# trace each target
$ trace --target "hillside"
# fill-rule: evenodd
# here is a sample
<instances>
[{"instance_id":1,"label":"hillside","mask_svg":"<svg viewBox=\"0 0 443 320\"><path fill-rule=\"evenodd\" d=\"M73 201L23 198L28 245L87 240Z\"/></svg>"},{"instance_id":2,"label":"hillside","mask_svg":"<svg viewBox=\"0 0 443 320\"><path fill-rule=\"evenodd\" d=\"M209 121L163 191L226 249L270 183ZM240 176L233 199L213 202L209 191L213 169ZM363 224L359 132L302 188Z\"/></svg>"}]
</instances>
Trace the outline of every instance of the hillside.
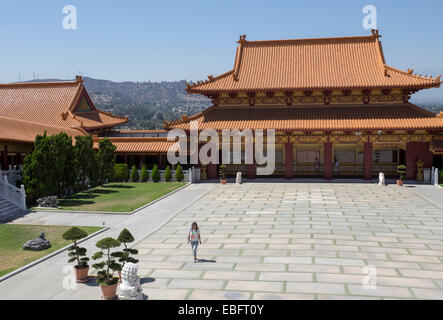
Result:
<instances>
[{"instance_id":1,"label":"hillside","mask_svg":"<svg viewBox=\"0 0 443 320\"><path fill-rule=\"evenodd\" d=\"M130 119L128 126L132 129L158 129L162 128L164 119L168 121L173 120L180 119L182 115L191 115L199 112L210 106L210 100L201 95L190 95L185 92L186 84L184 80L171 82L115 82L107 80L100 80L87 77L83 77L85 86L95 105L99 108L123 116L128 115ZM443 111L443 103L436 100L435 102L418 100L412 102L426 109L436 113ZM40 81L55 81L58 79L37 80Z\"/></svg>"},{"instance_id":2,"label":"hillside","mask_svg":"<svg viewBox=\"0 0 443 320\"><path fill-rule=\"evenodd\" d=\"M191 115L206 109L210 104L210 100L198 95L190 95L185 92L186 85L184 80L172 82L114 82L106 80L100 80L84 77L84 84L94 103L100 109L112 112L119 115L128 115L130 119L129 125L131 129L158 129L162 127L164 119L168 121L178 119L183 115Z\"/></svg>"}]
</instances>

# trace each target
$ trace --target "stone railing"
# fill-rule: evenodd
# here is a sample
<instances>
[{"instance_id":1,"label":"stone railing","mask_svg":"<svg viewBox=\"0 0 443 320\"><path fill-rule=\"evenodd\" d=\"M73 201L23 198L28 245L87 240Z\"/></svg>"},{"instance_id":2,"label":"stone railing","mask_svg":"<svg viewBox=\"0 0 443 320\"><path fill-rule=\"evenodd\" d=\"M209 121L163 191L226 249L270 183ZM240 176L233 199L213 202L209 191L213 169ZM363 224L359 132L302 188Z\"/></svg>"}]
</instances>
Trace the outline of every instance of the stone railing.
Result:
<instances>
[{"instance_id":1,"label":"stone railing","mask_svg":"<svg viewBox=\"0 0 443 320\"><path fill-rule=\"evenodd\" d=\"M4 176L6 176L10 184L15 185L16 181L19 179L21 179L21 174L22 170L21 165L20 168L17 170L13 170L11 167L10 170L4 171L0 170L0 177L2 180Z\"/></svg>"},{"instance_id":2,"label":"stone railing","mask_svg":"<svg viewBox=\"0 0 443 320\"><path fill-rule=\"evenodd\" d=\"M26 195L25 190L23 184L20 189L12 185L8 182L8 178L5 174L4 176L0 178L0 194L2 198L16 205L22 209L26 210Z\"/></svg>"}]
</instances>

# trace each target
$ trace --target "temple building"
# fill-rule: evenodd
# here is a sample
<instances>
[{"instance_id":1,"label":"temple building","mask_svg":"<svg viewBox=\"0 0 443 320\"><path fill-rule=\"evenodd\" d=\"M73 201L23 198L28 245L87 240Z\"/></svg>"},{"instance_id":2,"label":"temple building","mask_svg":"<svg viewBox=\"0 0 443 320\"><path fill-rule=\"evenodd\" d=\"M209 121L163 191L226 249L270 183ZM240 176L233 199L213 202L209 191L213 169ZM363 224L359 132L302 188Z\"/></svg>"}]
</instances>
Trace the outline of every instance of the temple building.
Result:
<instances>
[{"instance_id":1,"label":"temple building","mask_svg":"<svg viewBox=\"0 0 443 320\"><path fill-rule=\"evenodd\" d=\"M23 157L33 151L33 145L36 135L42 135L46 131L48 135L64 132L73 137L81 135L104 135L113 128L129 122L128 118L119 117L95 108L83 84L81 77L77 76L75 81L43 82L32 82L8 84L0 84L0 134L1 170L8 170L14 167L19 167L23 162Z\"/></svg>"},{"instance_id":2,"label":"temple building","mask_svg":"<svg viewBox=\"0 0 443 320\"><path fill-rule=\"evenodd\" d=\"M409 102L412 94L423 89L439 87L442 83L439 76L435 78L414 74L413 70L402 71L386 64L378 30L373 30L370 36L262 41L248 41L244 35L240 37L232 70L217 76L208 76L207 80L187 85L187 92L191 94L202 94L212 99L212 106L200 113L164 125L165 130L181 129L189 133L191 121L197 121L199 130L213 129L219 132L224 129L274 129L276 136L275 176L283 176L289 179L296 177L322 177L329 179L336 177L360 177L368 180L383 172L388 176L396 176L397 166L404 163L407 167L407 179L416 179L416 161L422 160L426 169L434 165L441 166L443 147L443 113L434 114ZM249 179L256 176L256 164L228 165L231 174L241 170ZM217 164L209 164L206 169L209 178L217 178Z\"/></svg>"}]
</instances>

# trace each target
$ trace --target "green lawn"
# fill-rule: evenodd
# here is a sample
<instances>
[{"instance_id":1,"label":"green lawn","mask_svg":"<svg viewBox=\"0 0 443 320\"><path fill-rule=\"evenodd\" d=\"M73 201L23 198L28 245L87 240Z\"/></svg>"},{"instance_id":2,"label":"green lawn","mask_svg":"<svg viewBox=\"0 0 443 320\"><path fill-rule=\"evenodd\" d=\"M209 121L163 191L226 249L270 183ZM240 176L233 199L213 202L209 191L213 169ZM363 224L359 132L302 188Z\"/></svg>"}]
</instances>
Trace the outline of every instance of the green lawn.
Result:
<instances>
[{"instance_id":1,"label":"green lawn","mask_svg":"<svg viewBox=\"0 0 443 320\"><path fill-rule=\"evenodd\" d=\"M183 182L161 182L157 183L111 183L105 187L98 187L88 191L78 193L66 198L61 198L59 204L60 210L93 211L122 212L130 212L171 192L185 185ZM33 209L38 209L34 207Z\"/></svg>"},{"instance_id":2,"label":"green lawn","mask_svg":"<svg viewBox=\"0 0 443 320\"><path fill-rule=\"evenodd\" d=\"M71 227L69 226L47 226L25 225L0 224L0 277L16 269L70 244L70 241L65 240L62 238L62 234ZM52 246L48 249L43 251L34 251L22 250L22 245L28 241L39 236L40 232L44 232L46 239L50 240ZM101 227L79 227L89 234L93 233L101 229Z\"/></svg>"}]
</instances>

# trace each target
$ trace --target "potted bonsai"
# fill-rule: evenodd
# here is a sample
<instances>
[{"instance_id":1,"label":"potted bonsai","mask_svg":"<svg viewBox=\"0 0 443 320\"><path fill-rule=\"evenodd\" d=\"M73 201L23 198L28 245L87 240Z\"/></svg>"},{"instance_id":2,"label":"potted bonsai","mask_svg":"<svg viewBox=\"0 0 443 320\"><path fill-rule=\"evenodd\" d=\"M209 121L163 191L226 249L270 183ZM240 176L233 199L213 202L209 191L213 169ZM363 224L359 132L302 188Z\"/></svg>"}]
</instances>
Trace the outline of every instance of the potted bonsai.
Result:
<instances>
[{"instance_id":1,"label":"potted bonsai","mask_svg":"<svg viewBox=\"0 0 443 320\"><path fill-rule=\"evenodd\" d=\"M226 165L222 164L222 166L221 164L219 168L219 172L220 180L221 184L225 184L227 183L226 176Z\"/></svg>"},{"instance_id":2,"label":"potted bonsai","mask_svg":"<svg viewBox=\"0 0 443 320\"><path fill-rule=\"evenodd\" d=\"M99 259L104 258L104 260L98 263L92 265L97 271L96 279L101 288L104 300L110 300L115 299L116 295L117 286L119 281L119 277L115 277L114 274L115 271L121 271L122 265L113 258L119 258L122 256L122 252L118 251L111 252L111 249L119 247L122 244L118 240L108 237L97 242L96 245L101 251L96 252L91 258L95 260Z\"/></svg>"},{"instance_id":3,"label":"potted bonsai","mask_svg":"<svg viewBox=\"0 0 443 320\"><path fill-rule=\"evenodd\" d=\"M76 227L72 227L72 228L68 230L62 235L63 239L68 240L73 242L73 246L68 249L68 254L69 258L68 263L77 262L77 263L74 267L76 275L76 281L79 283L83 283L88 281L89 279L88 275L89 267L88 263L89 259L86 255L87 249L78 246L77 241L88 236L87 232Z\"/></svg>"},{"instance_id":4,"label":"potted bonsai","mask_svg":"<svg viewBox=\"0 0 443 320\"><path fill-rule=\"evenodd\" d=\"M130 256L138 254L138 250L136 249L129 248L128 249L127 244L132 242L135 240L133 236L130 232L130 231L125 228L121 232L117 240L121 242L124 246L123 253L119 260L123 265L128 262L137 263L140 261L134 258Z\"/></svg>"},{"instance_id":5,"label":"potted bonsai","mask_svg":"<svg viewBox=\"0 0 443 320\"><path fill-rule=\"evenodd\" d=\"M401 165L397 166L397 172L399 175L399 179L397 181L397 185L399 186L403 186L403 182L405 179L406 170L406 166L404 165Z\"/></svg>"}]
</instances>

